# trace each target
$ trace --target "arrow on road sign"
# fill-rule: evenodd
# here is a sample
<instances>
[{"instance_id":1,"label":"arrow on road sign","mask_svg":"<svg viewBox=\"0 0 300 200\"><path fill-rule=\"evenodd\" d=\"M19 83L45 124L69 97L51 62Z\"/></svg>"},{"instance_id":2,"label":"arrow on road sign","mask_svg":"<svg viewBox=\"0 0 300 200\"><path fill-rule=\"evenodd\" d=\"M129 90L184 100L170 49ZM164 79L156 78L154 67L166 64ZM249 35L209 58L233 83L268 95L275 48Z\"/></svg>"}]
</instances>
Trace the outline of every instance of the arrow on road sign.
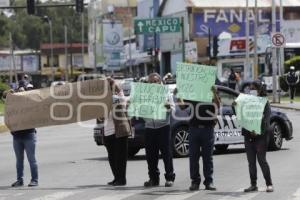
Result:
<instances>
[{"instance_id":1,"label":"arrow on road sign","mask_svg":"<svg viewBox=\"0 0 300 200\"><path fill-rule=\"evenodd\" d=\"M138 24L138 25L140 32L142 32L144 24L142 24L144 23L140 21Z\"/></svg>"}]
</instances>

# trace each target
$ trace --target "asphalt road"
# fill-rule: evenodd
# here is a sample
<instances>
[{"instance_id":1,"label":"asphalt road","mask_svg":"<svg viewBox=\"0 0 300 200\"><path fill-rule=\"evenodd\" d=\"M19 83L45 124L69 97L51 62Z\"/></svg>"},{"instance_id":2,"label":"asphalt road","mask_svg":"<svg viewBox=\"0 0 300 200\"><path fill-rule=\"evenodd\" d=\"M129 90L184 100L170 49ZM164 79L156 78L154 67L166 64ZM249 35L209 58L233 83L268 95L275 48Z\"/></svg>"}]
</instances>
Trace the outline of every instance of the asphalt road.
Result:
<instances>
[{"instance_id":1,"label":"asphalt road","mask_svg":"<svg viewBox=\"0 0 300 200\"><path fill-rule=\"evenodd\" d=\"M146 189L142 186L144 181L148 179L147 174L147 167L143 151L139 152L137 157L128 161L127 180L127 186L114 188L106 185L112 178L104 147L99 147L94 143L92 135L92 128L81 127L76 124L38 129L38 140L37 155L39 166L40 186L36 188L30 188L26 186L16 189L9 187L16 177L15 166L15 159L12 147L12 138L10 134L0 134L0 200L63 200L118 200L123 199L138 200L142 199L147 200L153 199L160 200L180 200L187 199L224 200L300 200L300 158L300 140L299 129L300 112L292 111L285 111L293 122L294 128L294 140L283 143L283 151L269 152L267 156L270 166L275 189L275 193L266 193L264 181L259 169L258 178L259 192L246 194L240 191L249 186L249 180L246 156L242 145L236 146L231 146L228 152L224 154L218 154L214 156L215 172L215 186L219 189L215 192L205 191L201 184L201 190L196 192L188 192L190 183L187 158L173 159L176 173L176 179L174 187L170 188L163 187L164 183L162 161L160 161L160 168L162 172L161 181L161 187ZM30 177L28 164L26 160L25 183L29 183Z\"/></svg>"}]
</instances>

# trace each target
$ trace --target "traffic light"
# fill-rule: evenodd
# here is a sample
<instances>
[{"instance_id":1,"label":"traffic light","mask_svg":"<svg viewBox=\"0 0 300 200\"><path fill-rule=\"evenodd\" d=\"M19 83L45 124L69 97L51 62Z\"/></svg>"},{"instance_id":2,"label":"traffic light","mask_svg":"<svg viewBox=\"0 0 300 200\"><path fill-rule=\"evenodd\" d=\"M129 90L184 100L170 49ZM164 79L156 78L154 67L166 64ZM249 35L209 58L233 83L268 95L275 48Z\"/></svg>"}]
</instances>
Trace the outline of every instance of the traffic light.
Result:
<instances>
[{"instance_id":1,"label":"traffic light","mask_svg":"<svg viewBox=\"0 0 300 200\"><path fill-rule=\"evenodd\" d=\"M153 56L153 48L148 48L147 51L147 55L149 55Z\"/></svg>"},{"instance_id":2,"label":"traffic light","mask_svg":"<svg viewBox=\"0 0 300 200\"><path fill-rule=\"evenodd\" d=\"M27 0L27 13L30 15L34 15L35 13L35 0Z\"/></svg>"},{"instance_id":3,"label":"traffic light","mask_svg":"<svg viewBox=\"0 0 300 200\"><path fill-rule=\"evenodd\" d=\"M76 12L81 13L79 12L83 12L84 8L84 0L76 0L76 7L75 5L76 9Z\"/></svg>"},{"instance_id":4,"label":"traffic light","mask_svg":"<svg viewBox=\"0 0 300 200\"><path fill-rule=\"evenodd\" d=\"M219 37L215 36L213 38L213 53L212 51L213 55L212 57L216 58L218 54L218 49L219 47L218 42L218 38Z\"/></svg>"}]
</instances>

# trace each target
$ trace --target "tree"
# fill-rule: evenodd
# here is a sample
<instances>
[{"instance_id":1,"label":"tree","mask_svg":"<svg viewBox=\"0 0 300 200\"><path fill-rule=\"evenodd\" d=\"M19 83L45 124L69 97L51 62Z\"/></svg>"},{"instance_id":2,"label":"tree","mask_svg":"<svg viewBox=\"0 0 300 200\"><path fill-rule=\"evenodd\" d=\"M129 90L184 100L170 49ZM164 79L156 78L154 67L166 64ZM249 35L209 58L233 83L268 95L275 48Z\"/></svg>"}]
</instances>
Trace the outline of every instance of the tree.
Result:
<instances>
[{"instance_id":1,"label":"tree","mask_svg":"<svg viewBox=\"0 0 300 200\"><path fill-rule=\"evenodd\" d=\"M41 43L49 43L49 28L48 23L42 20L43 16L48 16L52 20L53 32L53 43L64 43L64 24L68 25L68 34L69 42L81 42L81 17L76 12L74 7L50 7L46 8L37 8L37 16L28 15L26 9L17 9L13 11L14 15L9 18L4 15L0 16L0 46L9 47L9 32L11 31L13 34L13 40L16 47L20 49L24 49L29 48L37 50L39 49ZM85 41L87 41L88 33L87 34L88 27L86 9L85 12ZM25 0L12 0L12 5L24 6ZM57 3L57 1L48 1L47 4L53 4ZM41 2L37 0L36 4L41 4ZM73 1L63 1L69 3L73 3Z\"/></svg>"}]
</instances>

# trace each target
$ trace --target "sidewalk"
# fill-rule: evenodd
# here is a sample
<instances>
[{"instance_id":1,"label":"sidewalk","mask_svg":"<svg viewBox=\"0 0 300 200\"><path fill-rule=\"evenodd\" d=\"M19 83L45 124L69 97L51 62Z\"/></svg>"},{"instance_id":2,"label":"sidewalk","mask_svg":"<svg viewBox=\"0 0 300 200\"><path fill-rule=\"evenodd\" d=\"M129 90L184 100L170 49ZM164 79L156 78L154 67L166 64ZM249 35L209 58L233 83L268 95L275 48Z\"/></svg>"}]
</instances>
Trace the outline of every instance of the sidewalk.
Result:
<instances>
[{"instance_id":1,"label":"sidewalk","mask_svg":"<svg viewBox=\"0 0 300 200\"><path fill-rule=\"evenodd\" d=\"M288 101L281 101L280 105L279 103L271 103L271 106L274 107L284 109L289 109L293 110L300 111L300 102L297 102L291 103Z\"/></svg>"},{"instance_id":2,"label":"sidewalk","mask_svg":"<svg viewBox=\"0 0 300 200\"><path fill-rule=\"evenodd\" d=\"M3 133L7 132L8 130L4 123L4 116L0 116L0 134Z\"/></svg>"}]
</instances>

